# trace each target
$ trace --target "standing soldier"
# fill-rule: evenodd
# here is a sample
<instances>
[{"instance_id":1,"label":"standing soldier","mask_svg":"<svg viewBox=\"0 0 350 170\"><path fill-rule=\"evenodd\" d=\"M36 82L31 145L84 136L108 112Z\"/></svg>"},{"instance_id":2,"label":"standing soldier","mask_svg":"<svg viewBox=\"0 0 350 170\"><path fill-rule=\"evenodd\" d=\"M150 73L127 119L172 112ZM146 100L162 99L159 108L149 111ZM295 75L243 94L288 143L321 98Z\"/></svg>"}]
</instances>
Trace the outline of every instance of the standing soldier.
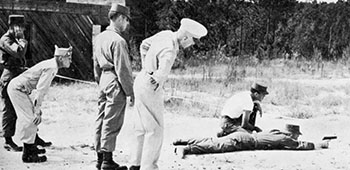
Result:
<instances>
[{"instance_id":1,"label":"standing soldier","mask_svg":"<svg viewBox=\"0 0 350 170\"><path fill-rule=\"evenodd\" d=\"M4 148L8 150L17 151L22 151L23 148L16 145L12 139L12 137L15 134L16 122L17 117L15 111L7 93L7 87L10 80L22 73L25 65L25 55L27 48L27 42L25 39L24 34L25 28L24 23L25 23L23 15L10 15L8 23L9 23L9 28L7 32L1 37L0 42L0 53L1 59L0 63L4 68L0 79L1 97L1 106L0 110L2 113L2 122L3 136L5 140Z\"/></svg>"},{"instance_id":2,"label":"standing soldier","mask_svg":"<svg viewBox=\"0 0 350 170\"><path fill-rule=\"evenodd\" d=\"M142 63L142 69L136 78L134 87L135 95L135 114L136 112L134 124L135 132L135 152L132 154L130 170L136 170L140 169L147 170L159 170L157 163L159 158L163 140L163 132L164 128L163 117L164 110L163 95L163 90L162 86L170 72L171 68L178 53L180 46L184 49L189 47L194 44L194 39L199 39L207 34L207 29L201 24L193 20L187 18L181 19L181 25L178 31L174 32L168 30L162 31L144 40L143 41L140 47L140 51Z\"/></svg>"},{"instance_id":3,"label":"standing soldier","mask_svg":"<svg viewBox=\"0 0 350 170\"><path fill-rule=\"evenodd\" d=\"M42 120L41 116L42 114L41 107L44 97L47 93L51 83L57 72L59 68L68 68L72 61L72 47L66 48L59 48L55 46L54 58L43 61L35 65L18 76L9 82L8 89L7 89L9 97L18 116L18 121L19 135L21 140L24 144L24 146L22 158L23 162L43 162L47 160L46 156L37 156L41 153L45 153L45 149L38 149L36 142L38 126ZM36 90L36 94L32 102L30 95L35 88Z\"/></svg>"},{"instance_id":4,"label":"standing soldier","mask_svg":"<svg viewBox=\"0 0 350 170\"><path fill-rule=\"evenodd\" d=\"M130 97L130 105L132 106L134 102L133 83L131 65L129 59L129 53L127 44L124 38L122 38L121 33L129 26L130 12L128 7L117 4L112 4L111 8L108 14L110 20L110 24L106 29L106 30L97 36L95 41L94 66L95 78L99 85L98 111L99 110L96 121L95 136L95 147L97 154L97 169L128 169L124 166L120 166L114 162L112 158L116 143L116 138L122 128L126 106L126 97Z\"/></svg>"}]
</instances>

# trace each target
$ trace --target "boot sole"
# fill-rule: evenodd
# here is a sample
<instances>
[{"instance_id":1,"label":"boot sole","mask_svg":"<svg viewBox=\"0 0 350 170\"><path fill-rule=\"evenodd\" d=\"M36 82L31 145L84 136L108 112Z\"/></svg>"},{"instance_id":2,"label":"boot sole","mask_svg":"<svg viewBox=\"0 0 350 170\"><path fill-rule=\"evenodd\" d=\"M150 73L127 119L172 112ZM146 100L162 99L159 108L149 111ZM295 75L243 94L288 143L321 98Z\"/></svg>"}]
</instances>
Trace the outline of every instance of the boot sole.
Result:
<instances>
[{"instance_id":1,"label":"boot sole","mask_svg":"<svg viewBox=\"0 0 350 170\"><path fill-rule=\"evenodd\" d=\"M115 168L117 167L105 168L101 168L101 170L127 170L129 169L125 166L121 166L119 167Z\"/></svg>"}]
</instances>

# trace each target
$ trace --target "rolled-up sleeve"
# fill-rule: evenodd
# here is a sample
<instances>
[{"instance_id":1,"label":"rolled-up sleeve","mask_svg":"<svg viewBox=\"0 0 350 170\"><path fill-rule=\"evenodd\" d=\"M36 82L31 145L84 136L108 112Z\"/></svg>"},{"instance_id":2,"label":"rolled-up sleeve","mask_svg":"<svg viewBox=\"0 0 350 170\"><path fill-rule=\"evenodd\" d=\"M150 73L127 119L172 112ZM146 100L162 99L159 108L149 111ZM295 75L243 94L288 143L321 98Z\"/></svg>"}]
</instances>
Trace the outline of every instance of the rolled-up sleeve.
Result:
<instances>
[{"instance_id":1,"label":"rolled-up sleeve","mask_svg":"<svg viewBox=\"0 0 350 170\"><path fill-rule=\"evenodd\" d=\"M118 79L127 97L133 95L133 81L131 65L129 57L129 52L126 41L118 41L120 42L116 42L113 44L114 48L113 54L114 56L114 60L115 70L118 77Z\"/></svg>"}]
</instances>

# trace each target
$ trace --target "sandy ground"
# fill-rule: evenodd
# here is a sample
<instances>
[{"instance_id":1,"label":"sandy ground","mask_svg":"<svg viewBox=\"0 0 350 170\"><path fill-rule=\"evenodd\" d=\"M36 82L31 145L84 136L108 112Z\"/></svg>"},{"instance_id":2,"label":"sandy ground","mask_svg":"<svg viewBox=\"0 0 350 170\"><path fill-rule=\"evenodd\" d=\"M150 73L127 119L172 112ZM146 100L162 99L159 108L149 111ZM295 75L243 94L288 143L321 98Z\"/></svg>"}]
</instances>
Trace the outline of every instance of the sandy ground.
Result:
<instances>
[{"instance_id":1,"label":"sandy ground","mask_svg":"<svg viewBox=\"0 0 350 170\"><path fill-rule=\"evenodd\" d=\"M292 123L299 124L303 134L300 139L310 141L319 142L324 135L337 135L339 138L331 142L329 149L316 150L310 151L282 151L278 150L270 151L245 151L221 154L199 155L190 155L183 159L176 157L173 151L172 141L178 138L201 137L206 137L215 136L218 129L218 119L212 118L200 118L181 116L170 113L165 113L165 120L166 124L165 131L165 137L159 164L161 170L176 169L174 170L210 169L227 170L236 169L287 169L323 170L340 169L350 169L350 134L349 130L350 124L350 116L332 115L303 120L287 118L270 113L265 113L262 118L257 118L257 124L263 129L268 130L274 128L282 128L285 123ZM92 149L93 139L93 129L94 115L88 115L80 113L51 113L46 110L43 123L39 126L40 130L39 133L44 140L49 140L53 142L53 146L47 148L47 153L48 161L44 163L22 163L21 158L21 153L10 152L3 150L3 141L0 142L0 170L23 170L27 169L38 170L74 170L83 169L85 170L94 169L96 154ZM129 166L128 160L130 155L130 150L133 146L130 139L132 132L132 108L128 108L123 129L118 137L117 145L117 149L114 153L114 159L118 162ZM20 144L19 139L15 137L15 141Z\"/></svg>"}]
</instances>

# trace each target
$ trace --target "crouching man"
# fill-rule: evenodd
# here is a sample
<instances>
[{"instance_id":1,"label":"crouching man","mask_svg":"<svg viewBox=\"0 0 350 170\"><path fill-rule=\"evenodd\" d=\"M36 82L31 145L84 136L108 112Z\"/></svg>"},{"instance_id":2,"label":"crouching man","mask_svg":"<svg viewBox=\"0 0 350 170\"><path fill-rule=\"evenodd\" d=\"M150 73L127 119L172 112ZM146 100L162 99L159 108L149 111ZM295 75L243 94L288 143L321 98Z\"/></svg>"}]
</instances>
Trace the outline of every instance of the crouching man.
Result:
<instances>
[{"instance_id":1,"label":"crouching man","mask_svg":"<svg viewBox=\"0 0 350 170\"><path fill-rule=\"evenodd\" d=\"M24 145L23 153L22 158L23 162L44 162L47 160L46 156L40 156L37 154L45 153L45 149L38 149L35 142L38 126L42 122L41 114L42 116L41 105L44 97L47 93L51 83L57 72L59 68L68 68L72 61L71 54L72 56L72 47L66 48L58 48L56 45L55 47L54 57L50 59L45 60L35 65L24 72L14 79L9 83L7 91L11 101L17 114L18 120L19 136ZM29 96L35 88L37 92L33 102Z\"/></svg>"}]
</instances>

